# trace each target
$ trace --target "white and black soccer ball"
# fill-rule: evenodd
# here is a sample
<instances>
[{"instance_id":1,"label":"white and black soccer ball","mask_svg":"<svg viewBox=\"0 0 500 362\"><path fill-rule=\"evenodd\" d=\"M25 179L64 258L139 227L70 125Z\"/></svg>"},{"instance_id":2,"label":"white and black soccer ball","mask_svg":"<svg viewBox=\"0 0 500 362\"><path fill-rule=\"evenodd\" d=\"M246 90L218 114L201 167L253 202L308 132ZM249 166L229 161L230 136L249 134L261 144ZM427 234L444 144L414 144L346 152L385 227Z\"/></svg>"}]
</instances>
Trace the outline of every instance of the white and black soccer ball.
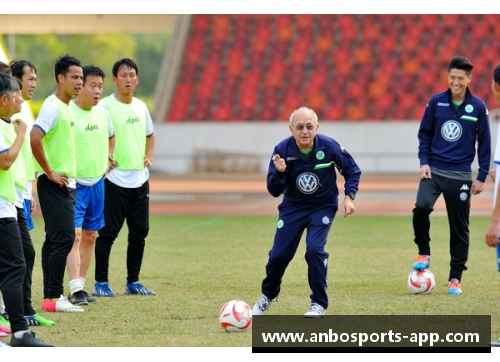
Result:
<instances>
[{"instance_id":1,"label":"white and black soccer ball","mask_svg":"<svg viewBox=\"0 0 500 362\"><path fill-rule=\"evenodd\" d=\"M414 270L410 273L408 277L407 284L408 288L412 294L430 294L434 289L436 285L435 278L433 274L430 270L426 269L424 270Z\"/></svg>"},{"instance_id":2,"label":"white and black soccer ball","mask_svg":"<svg viewBox=\"0 0 500 362\"><path fill-rule=\"evenodd\" d=\"M222 327L228 332L242 332L247 330L251 326L252 320L252 314L251 309L249 305L243 301L239 300L231 300L223 305L219 313L219 321Z\"/></svg>"}]
</instances>

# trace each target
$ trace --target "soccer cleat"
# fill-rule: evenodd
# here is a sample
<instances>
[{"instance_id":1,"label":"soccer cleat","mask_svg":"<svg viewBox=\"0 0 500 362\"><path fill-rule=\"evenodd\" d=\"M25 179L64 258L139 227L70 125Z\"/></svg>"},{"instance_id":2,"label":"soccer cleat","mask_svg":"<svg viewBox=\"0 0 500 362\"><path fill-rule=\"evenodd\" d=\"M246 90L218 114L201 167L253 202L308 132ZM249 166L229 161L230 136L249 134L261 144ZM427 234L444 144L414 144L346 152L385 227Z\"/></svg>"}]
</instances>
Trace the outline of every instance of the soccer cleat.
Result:
<instances>
[{"instance_id":1,"label":"soccer cleat","mask_svg":"<svg viewBox=\"0 0 500 362\"><path fill-rule=\"evenodd\" d=\"M72 294L68 295L68 298L71 304L76 305L87 305L88 303L83 291L79 291Z\"/></svg>"},{"instance_id":2,"label":"soccer cleat","mask_svg":"<svg viewBox=\"0 0 500 362\"><path fill-rule=\"evenodd\" d=\"M461 285L459 280L455 278L453 278L449 281L448 288L448 294L462 294L462 292Z\"/></svg>"},{"instance_id":3,"label":"soccer cleat","mask_svg":"<svg viewBox=\"0 0 500 362\"><path fill-rule=\"evenodd\" d=\"M151 291L144 287L141 283L137 282L132 282L134 283L126 283L124 294L129 295L149 295L154 296L157 294L152 291Z\"/></svg>"},{"instance_id":4,"label":"soccer cleat","mask_svg":"<svg viewBox=\"0 0 500 362\"><path fill-rule=\"evenodd\" d=\"M108 282L96 282L92 293L93 296L104 297L116 297L117 295L110 288Z\"/></svg>"},{"instance_id":5,"label":"soccer cleat","mask_svg":"<svg viewBox=\"0 0 500 362\"><path fill-rule=\"evenodd\" d=\"M35 333L33 333L29 331L28 331L20 338L16 338L14 334L12 335L10 345L13 347L55 347L51 343L45 342L35 337Z\"/></svg>"},{"instance_id":6,"label":"soccer cleat","mask_svg":"<svg viewBox=\"0 0 500 362\"><path fill-rule=\"evenodd\" d=\"M0 348L5 347L11 347L9 344L0 340Z\"/></svg>"},{"instance_id":7,"label":"soccer cleat","mask_svg":"<svg viewBox=\"0 0 500 362\"><path fill-rule=\"evenodd\" d=\"M90 296L88 294L86 291L83 291L83 295L85 296L87 303L97 303L98 301L97 299Z\"/></svg>"},{"instance_id":8,"label":"soccer cleat","mask_svg":"<svg viewBox=\"0 0 500 362\"><path fill-rule=\"evenodd\" d=\"M4 338L8 336L9 334L10 333L4 332L0 330L0 338Z\"/></svg>"},{"instance_id":9,"label":"soccer cleat","mask_svg":"<svg viewBox=\"0 0 500 362\"><path fill-rule=\"evenodd\" d=\"M28 325L33 326L52 326L56 323L54 321L46 319L36 312L34 315L29 316L25 316L26 322L27 320Z\"/></svg>"},{"instance_id":10,"label":"soccer cleat","mask_svg":"<svg viewBox=\"0 0 500 362\"><path fill-rule=\"evenodd\" d=\"M325 314L325 309L320 305L316 303L311 303L309 311L304 314L304 317L309 318L319 318L324 316Z\"/></svg>"},{"instance_id":11,"label":"soccer cleat","mask_svg":"<svg viewBox=\"0 0 500 362\"><path fill-rule=\"evenodd\" d=\"M67 299L62 295L57 299L44 299L42 305L42 310L49 312L67 312L71 313L78 312L84 312L83 308L74 305Z\"/></svg>"},{"instance_id":12,"label":"soccer cleat","mask_svg":"<svg viewBox=\"0 0 500 362\"><path fill-rule=\"evenodd\" d=\"M0 313L0 326L3 326L9 329L10 329L11 326L9 321L2 315Z\"/></svg>"},{"instance_id":13,"label":"soccer cleat","mask_svg":"<svg viewBox=\"0 0 500 362\"><path fill-rule=\"evenodd\" d=\"M267 297L264 295L262 295L254 306L252 310L252 316L259 315L264 315L269 308L272 303L278 300L278 297L271 299Z\"/></svg>"},{"instance_id":14,"label":"soccer cleat","mask_svg":"<svg viewBox=\"0 0 500 362\"><path fill-rule=\"evenodd\" d=\"M415 262L413 266L413 269L417 270L421 270L428 269L430 266L430 256L428 255L419 255L415 258Z\"/></svg>"},{"instance_id":15,"label":"soccer cleat","mask_svg":"<svg viewBox=\"0 0 500 362\"><path fill-rule=\"evenodd\" d=\"M11 329L7 327L3 326L5 325L0 325L0 332L7 333L7 334L11 333Z\"/></svg>"},{"instance_id":16,"label":"soccer cleat","mask_svg":"<svg viewBox=\"0 0 500 362\"><path fill-rule=\"evenodd\" d=\"M487 345L493 347L500 347L500 338L495 341L487 342Z\"/></svg>"}]
</instances>

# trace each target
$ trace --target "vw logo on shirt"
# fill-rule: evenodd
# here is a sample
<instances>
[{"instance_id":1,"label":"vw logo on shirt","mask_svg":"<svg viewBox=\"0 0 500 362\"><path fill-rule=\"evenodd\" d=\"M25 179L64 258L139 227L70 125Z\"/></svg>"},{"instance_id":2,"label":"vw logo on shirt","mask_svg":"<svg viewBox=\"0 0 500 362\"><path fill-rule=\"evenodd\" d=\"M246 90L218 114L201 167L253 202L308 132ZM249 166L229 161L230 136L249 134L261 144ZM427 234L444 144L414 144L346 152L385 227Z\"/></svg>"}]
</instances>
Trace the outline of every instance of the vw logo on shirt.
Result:
<instances>
[{"instance_id":1,"label":"vw logo on shirt","mask_svg":"<svg viewBox=\"0 0 500 362\"><path fill-rule=\"evenodd\" d=\"M298 188L301 192L302 192L306 194L311 194L315 192L318 188L319 186L319 181L316 175L312 173L306 172L301 174L297 177L296 183Z\"/></svg>"},{"instance_id":2,"label":"vw logo on shirt","mask_svg":"<svg viewBox=\"0 0 500 362\"><path fill-rule=\"evenodd\" d=\"M442 127L441 130L441 134L444 139L449 142L454 142L458 140L461 136L462 134L462 129L461 125L457 122L453 120L448 120L450 121L445 122Z\"/></svg>"}]
</instances>

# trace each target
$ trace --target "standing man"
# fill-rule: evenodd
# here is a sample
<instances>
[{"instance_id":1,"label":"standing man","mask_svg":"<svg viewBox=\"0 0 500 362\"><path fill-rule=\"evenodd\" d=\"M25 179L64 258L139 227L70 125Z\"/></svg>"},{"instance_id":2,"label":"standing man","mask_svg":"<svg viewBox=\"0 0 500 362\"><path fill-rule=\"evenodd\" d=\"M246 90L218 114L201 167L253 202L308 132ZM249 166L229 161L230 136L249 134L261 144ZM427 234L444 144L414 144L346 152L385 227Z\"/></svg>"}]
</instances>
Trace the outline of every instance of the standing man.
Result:
<instances>
[{"instance_id":1,"label":"standing man","mask_svg":"<svg viewBox=\"0 0 500 362\"><path fill-rule=\"evenodd\" d=\"M36 208L36 202L32 195L32 183L35 179L35 175L34 166L29 134L32 128L32 122L28 123L28 135L25 140L22 151L25 162L26 171L28 176L28 181L25 190L23 194L24 198L24 205L23 209L29 231L34 228L34 224L31 215ZM36 85L37 78L35 65L27 60L15 60L10 62L10 66L12 71L12 76L21 82L21 90L24 101L28 101L32 99ZM21 118L21 113L13 116L13 119Z\"/></svg>"},{"instance_id":2,"label":"standing man","mask_svg":"<svg viewBox=\"0 0 500 362\"><path fill-rule=\"evenodd\" d=\"M31 144L33 153L43 172L38 178L37 185L40 205L45 223L46 236L42 250L42 266L44 277L44 299L42 305L42 310L53 312L84 312L81 307L72 305L64 295L64 288L63 283L67 257L73 245L75 237L74 217L76 193L76 164L75 123L72 111L69 104L73 96L80 92L82 85L83 73L80 61L75 57L68 55L63 55L55 62L55 76L57 84L57 91L45 100L31 133Z\"/></svg>"},{"instance_id":3,"label":"standing man","mask_svg":"<svg viewBox=\"0 0 500 362\"><path fill-rule=\"evenodd\" d=\"M96 283L92 295L115 298L116 294L110 289L108 276L109 264L109 258L112 246L126 219L129 230L127 254L127 279L124 293L138 295L156 295L153 291L149 290L139 282L139 278L145 246L145 240L149 231L149 169L153 162L155 139L153 124L151 117L145 103L133 96L136 87L139 81L138 68L133 60L125 58L116 62L112 69L114 83L116 87L116 93L109 96L100 101L98 104L110 112L116 136L115 154L110 155L110 160L117 162L117 167L110 170L105 181L105 201L104 210L105 226L99 230L99 235L96 241L95 254L96 269L95 273Z\"/></svg>"},{"instance_id":4,"label":"standing man","mask_svg":"<svg viewBox=\"0 0 500 362\"><path fill-rule=\"evenodd\" d=\"M451 59L448 68L448 80L449 88L446 92L435 94L430 100L422 119L418 135L419 139L420 183L413 212L414 240L418 247L418 255L413 266L415 271L430 268L430 215L438 197L443 193L448 214L450 231L450 253L451 257L448 290L448 294L462 294L461 282L463 270L467 270L465 265L468 259L469 239L470 196L480 194L489 171L491 144L488 111L484 102L472 94L468 88L472 78L471 72L473 67L469 59L459 56ZM471 165L474 159L476 151L475 146L477 140L478 146L479 171L476 179L472 181Z\"/></svg>"},{"instance_id":5,"label":"standing man","mask_svg":"<svg viewBox=\"0 0 500 362\"><path fill-rule=\"evenodd\" d=\"M485 237L486 244L491 247L495 247L500 248L500 243L499 239L500 233L500 202L497 202L499 193L500 183L500 179L495 177L494 208L491 218L490 224L486 232ZM493 78L491 86L491 89L498 103L500 104L500 64L495 67L493 74ZM500 175L500 140L499 136L500 132L500 126L497 131L497 142L494 155L494 162L496 165L496 175ZM500 347L500 337L499 339L490 343L491 347Z\"/></svg>"},{"instance_id":6,"label":"standing man","mask_svg":"<svg viewBox=\"0 0 500 362\"><path fill-rule=\"evenodd\" d=\"M26 177L26 182L22 196L16 204L18 215L18 223L22 239L24 256L26 265L26 272L23 287L23 293L24 315L29 325L36 326L53 326L55 322L47 319L40 315L33 307L31 298L32 292L32 276L35 259L35 251L29 231L35 228L30 214L34 211L36 205L35 201L32 197L32 183L35 179L34 165L29 133L33 126L32 122L27 122L27 133L21 151L21 155L24 165L24 169ZM11 62L12 75L21 83L21 93L24 101L31 100L36 86L36 68L32 63L25 60ZM22 110L16 110L20 112L12 116L12 120L23 119Z\"/></svg>"},{"instance_id":7,"label":"standing man","mask_svg":"<svg viewBox=\"0 0 500 362\"><path fill-rule=\"evenodd\" d=\"M115 141L111 118L107 111L97 105L103 93L103 82L105 75L101 69L93 65L83 66L83 87L75 100L70 103L75 118L76 132L76 154L77 174L75 216L75 240L71 251L68 256L67 264L70 292L69 301L75 305L84 305L97 302L96 298L90 297L84 289L86 275L91 261L98 230L102 228L105 223L103 214L104 204L104 175L110 166L109 155L114 153Z\"/></svg>"},{"instance_id":8,"label":"standing man","mask_svg":"<svg viewBox=\"0 0 500 362\"><path fill-rule=\"evenodd\" d=\"M17 211L15 206L16 198L16 191L15 187L16 179L23 175L15 175L12 167L20 153L26 131L26 124L20 120L12 121L4 121L10 119L15 110L16 105L22 103L19 86L15 79L5 74L0 74L0 114L2 125L0 129L0 238L2 242L0 249L0 287L9 316L12 331L11 346L44 346L48 347L52 345L37 338L29 331L27 322L24 317L23 302L23 282L26 266L24 258L21 237L17 220Z\"/></svg>"},{"instance_id":9,"label":"standing man","mask_svg":"<svg viewBox=\"0 0 500 362\"><path fill-rule=\"evenodd\" d=\"M310 108L302 107L292 113L289 128L292 136L284 140L275 147L268 171L267 186L269 193L275 197L285 194L279 208L279 217L273 246L269 253L269 257L266 268L266 277L262 283L262 295L253 308L252 315L263 315L279 296L282 278L290 261L293 259L304 231L307 230L305 258L308 264L308 277L309 285L312 290L310 308L305 317L322 317L328 307L327 280L328 254L325 250L328 234L338 209L338 194L336 170L345 178L345 196L340 210L345 218L355 211L353 201L358 190L361 171L354 160L345 149L333 139L316 133L319 127L317 115Z\"/></svg>"}]
</instances>

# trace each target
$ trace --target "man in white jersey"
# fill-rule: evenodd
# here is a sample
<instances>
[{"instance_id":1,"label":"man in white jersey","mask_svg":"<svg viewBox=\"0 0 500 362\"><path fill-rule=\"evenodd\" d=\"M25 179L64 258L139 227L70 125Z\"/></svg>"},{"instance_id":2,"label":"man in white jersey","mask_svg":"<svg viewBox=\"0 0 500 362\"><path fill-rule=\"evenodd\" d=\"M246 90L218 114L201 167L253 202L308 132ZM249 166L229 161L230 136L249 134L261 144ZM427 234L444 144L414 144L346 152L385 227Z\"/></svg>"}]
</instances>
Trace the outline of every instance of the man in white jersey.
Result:
<instances>
[{"instance_id":1,"label":"man in white jersey","mask_svg":"<svg viewBox=\"0 0 500 362\"><path fill-rule=\"evenodd\" d=\"M70 295L68 298L73 305L84 305L97 302L96 298L91 297L84 289L86 275L91 261L98 230L104 226L104 175L112 164L109 155L113 154L115 145L114 132L110 115L104 108L96 106L103 93L103 80L106 74L99 68L93 65L83 66L83 87L75 100L70 103L75 118L77 173L75 216L75 240L67 261L67 267L69 278Z\"/></svg>"},{"instance_id":2,"label":"man in white jersey","mask_svg":"<svg viewBox=\"0 0 500 362\"><path fill-rule=\"evenodd\" d=\"M497 247L497 254L499 266L500 269L500 243L499 239L500 233L500 202L497 202L500 188L500 177L496 177L500 174L500 126L497 132L497 141L494 156L494 162L496 166L495 175L494 209L491 218L490 224L485 234L485 240L487 245L491 247ZM491 86L491 90L500 105L500 64L495 67L493 74L493 78ZM490 343L491 346L496 347L500 347L500 339Z\"/></svg>"},{"instance_id":3,"label":"man in white jersey","mask_svg":"<svg viewBox=\"0 0 500 362\"><path fill-rule=\"evenodd\" d=\"M117 167L110 171L105 181L105 201L104 210L105 226L100 229L95 248L95 276L96 282L92 295L115 298L116 294L110 289L108 276L109 264L109 258L112 246L126 219L129 230L127 254L127 278L124 293L138 295L156 295L139 282L139 276L145 248L145 240L149 231L149 169L153 162L155 139L153 124L151 117L145 103L133 96L136 87L139 81L138 68L133 60L125 58L115 62L112 71L116 92L100 101L99 105L108 110L111 116L116 136L115 153L109 157L117 162Z\"/></svg>"},{"instance_id":4,"label":"man in white jersey","mask_svg":"<svg viewBox=\"0 0 500 362\"><path fill-rule=\"evenodd\" d=\"M10 320L12 333L11 346L54 346L37 338L29 331L27 322L24 317L23 302L23 282L26 266L24 258L21 237L17 220L18 213L15 206L16 198L16 183L23 188L17 179L21 176L15 173L12 167L19 155L24 139L26 131L26 124L20 120L9 121L16 108L22 103L19 86L16 80L7 74L0 74L0 114L2 125L0 129L0 236L1 243L0 252L0 287Z\"/></svg>"},{"instance_id":5,"label":"man in white jersey","mask_svg":"<svg viewBox=\"0 0 500 362\"><path fill-rule=\"evenodd\" d=\"M35 179L35 173L29 133L33 125L33 121L27 122L27 133L21 151L21 156L23 160L27 179L25 187L20 196L20 200L15 204L18 211L18 223L23 244L23 249L26 265L26 272L23 287L23 300L25 317L29 325L36 326L53 326L55 322L47 319L37 313L32 304L31 298L32 292L32 276L35 259L35 252L29 231L35 228L30 214L34 211L36 205L35 201L32 197L32 183ZM32 63L26 60L15 60L10 63L12 72L12 76L18 80L21 86L21 94L24 101L31 100L36 86L36 68ZM18 112L12 116L12 120L23 119L27 119L26 108L24 105L23 108L15 110Z\"/></svg>"},{"instance_id":6,"label":"man in white jersey","mask_svg":"<svg viewBox=\"0 0 500 362\"><path fill-rule=\"evenodd\" d=\"M55 64L55 76L57 84L57 91L45 100L31 132L31 144L33 153L42 173L37 180L37 188L40 205L45 223L46 236L42 249L42 265L44 281L42 310L53 312L84 312L81 307L72 305L64 295L64 288L63 284L67 257L72 248L75 237L74 215L76 194L76 165L75 122L69 103L73 96L80 92L82 85L83 73L80 61L75 57L66 55L59 58Z\"/></svg>"}]
</instances>

